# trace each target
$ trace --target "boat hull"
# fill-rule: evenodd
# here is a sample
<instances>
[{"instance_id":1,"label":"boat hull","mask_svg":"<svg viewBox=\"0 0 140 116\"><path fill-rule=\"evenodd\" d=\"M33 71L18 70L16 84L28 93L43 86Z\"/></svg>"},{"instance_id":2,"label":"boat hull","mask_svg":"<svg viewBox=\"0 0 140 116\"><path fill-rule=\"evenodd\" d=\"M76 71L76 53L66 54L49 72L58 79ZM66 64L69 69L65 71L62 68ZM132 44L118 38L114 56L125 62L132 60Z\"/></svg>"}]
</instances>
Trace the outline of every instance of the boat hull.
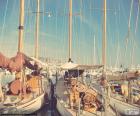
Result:
<instances>
[{"instance_id":1,"label":"boat hull","mask_svg":"<svg viewBox=\"0 0 140 116\"><path fill-rule=\"evenodd\" d=\"M44 104L45 99L44 96L45 98L45 93L42 94L36 98L28 102L21 105L13 106L7 108L6 107L2 113L5 114L30 114L35 112L41 108Z\"/></svg>"},{"instance_id":2,"label":"boat hull","mask_svg":"<svg viewBox=\"0 0 140 116\"><path fill-rule=\"evenodd\" d=\"M122 115L131 115L140 116L140 107L135 106L121 101L114 98L110 98L110 104L112 108L117 112L115 113L118 113Z\"/></svg>"},{"instance_id":3,"label":"boat hull","mask_svg":"<svg viewBox=\"0 0 140 116\"><path fill-rule=\"evenodd\" d=\"M59 113L63 116L73 116L72 113L71 113L67 110L68 109L64 107L63 104L62 105L59 99L57 99L57 106L56 106Z\"/></svg>"},{"instance_id":4,"label":"boat hull","mask_svg":"<svg viewBox=\"0 0 140 116\"><path fill-rule=\"evenodd\" d=\"M77 112L75 112L70 109L65 107L60 101L61 100L57 98L57 109L59 113L63 116L78 116L79 115L77 110ZM85 111L81 111L80 114L80 116L97 116L97 114L92 113Z\"/></svg>"}]
</instances>

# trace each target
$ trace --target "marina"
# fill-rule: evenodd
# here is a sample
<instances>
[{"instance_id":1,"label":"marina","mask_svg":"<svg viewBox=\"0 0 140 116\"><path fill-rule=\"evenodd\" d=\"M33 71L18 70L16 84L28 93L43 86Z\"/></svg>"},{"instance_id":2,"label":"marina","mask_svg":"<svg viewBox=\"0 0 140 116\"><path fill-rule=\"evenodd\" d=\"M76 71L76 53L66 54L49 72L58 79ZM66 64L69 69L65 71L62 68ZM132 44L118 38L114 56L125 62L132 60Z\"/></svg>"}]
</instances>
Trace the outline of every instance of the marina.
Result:
<instances>
[{"instance_id":1,"label":"marina","mask_svg":"<svg viewBox=\"0 0 140 116\"><path fill-rule=\"evenodd\" d=\"M82 116L140 116L140 62L139 58L140 42L139 38L140 36L140 23L139 14L140 0L129 0L125 1L117 0L63 0L59 1L55 0L1 0L0 3L0 79L0 116ZM18 30L16 28L18 24Z\"/></svg>"}]
</instances>

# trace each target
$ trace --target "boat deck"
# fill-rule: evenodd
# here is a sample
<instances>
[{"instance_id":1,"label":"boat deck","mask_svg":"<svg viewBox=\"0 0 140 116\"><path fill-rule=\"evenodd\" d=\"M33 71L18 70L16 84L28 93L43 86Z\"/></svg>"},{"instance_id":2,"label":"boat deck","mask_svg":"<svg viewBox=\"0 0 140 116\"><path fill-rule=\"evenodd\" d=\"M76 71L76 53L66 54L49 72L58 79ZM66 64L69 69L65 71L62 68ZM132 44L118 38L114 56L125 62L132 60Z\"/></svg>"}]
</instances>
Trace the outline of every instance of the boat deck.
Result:
<instances>
[{"instance_id":1,"label":"boat deck","mask_svg":"<svg viewBox=\"0 0 140 116\"><path fill-rule=\"evenodd\" d=\"M69 100L69 99L68 95L65 94L69 94L68 89L64 84L64 80L65 79L61 78L60 79L56 85L56 92L55 92L58 98L61 99L61 102L65 101L65 102Z\"/></svg>"},{"instance_id":2,"label":"boat deck","mask_svg":"<svg viewBox=\"0 0 140 116\"><path fill-rule=\"evenodd\" d=\"M61 78L57 81L56 88L56 89L55 93L57 97L57 103L59 103L59 108L60 106L62 110L63 107L63 112L67 112L66 111L70 113L71 115L69 116L76 116L76 115L78 112L78 110L73 110L69 108L69 103L68 105L69 101L69 94L68 96L69 92L68 88L66 85L65 87L64 80L65 79ZM79 115L84 116L100 116L104 114L104 112L97 111L96 113L92 113L84 111L80 111L83 113ZM107 114L110 116L116 116L114 112L113 112L111 108L108 108L107 110ZM80 86L79 88L81 88Z\"/></svg>"}]
</instances>

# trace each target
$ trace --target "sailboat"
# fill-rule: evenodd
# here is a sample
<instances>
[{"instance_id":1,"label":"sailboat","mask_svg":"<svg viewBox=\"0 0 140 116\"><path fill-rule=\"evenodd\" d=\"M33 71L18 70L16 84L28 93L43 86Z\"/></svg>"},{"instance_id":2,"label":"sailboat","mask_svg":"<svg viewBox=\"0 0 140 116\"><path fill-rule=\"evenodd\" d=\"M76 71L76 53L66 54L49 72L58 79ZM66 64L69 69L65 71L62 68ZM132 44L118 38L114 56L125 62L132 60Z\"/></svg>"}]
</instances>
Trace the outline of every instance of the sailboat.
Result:
<instances>
[{"instance_id":1,"label":"sailboat","mask_svg":"<svg viewBox=\"0 0 140 116\"><path fill-rule=\"evenodd\" d=\"M4 69L8 70L12 72L16 72L15 76L15 80L11 81L13 82L8 83L8 87L3 86L1 90L1 102L0 113L3 114L30 114L38 110L42 107L45 102L47 98L46 96L49 92L49 83L46 77L46 75L42 75L41 73L41 69L38 65L44 66L42 62L36 58L38 58L39 57L34 58L28 57L24 54L22 52L22 41L23 37L24 17L24 0L20 0L20 15L19 32L18 51L17 56L11 59L7 58L0 54L2 61L1 59L1 63L0 68L1 66L3 70ZM39 12L39 0L37 0L37 4L38 8L37 15ZM29 74L26 74L27 71L32 73ZM35 33L38 33L38 26L36 30L37 32ZM29 61L34 61L34 64L33 64ZM2 72L1 78L2 78L4 74ZM30 68L32 70L27 69L26 67ZM39 20L39 15L37 17ZM37 21L37 26L38 24L38 19ZM38 35L37 38L38 40ZM36 45L38 44L37 42Z\"/></svg>"},{"instance_id":2,"label":"sailboat","mask_svg":"<svg viewBox=\"0 0 140 116\"><path fill-rule=\"evenodd\" d=\"M103 99L101 93L97 90L96 89L89 86L88 86L84 80L84 78L88 78L88 70L93 70L102 68L103 70L103 66L101 65L80 65L73 62L71 56L72 37L72 0L69 0L69 35L68 54L68 62L60 66L60 70L66 71L65 72L65 74L60 79L56 81L56 91L57 105L57 109L62 116L78 116L76 115L83 116L88 116L101 115L101 112L104 108L103 107Z\"/></svg>"},{"instance_id":3,"label":"sailboat","mask_svg":"<svg viewBox=\"0 0 140 116\"><path fill-rule=\"evenodd\" d=\"M140 100L140 99L139 95L140 97L139 83L138 85L139 81L138 79L140 75L138 72L133 73L135 72L126 72L122 74L120 74L117 76L108 76L108 80L110 88L110 103L109 103L111 106L116 112L117 113L123 115L140 115L140 102L139 104Z\"/></svg>"},{"instance_id":4,"label":"sailboat","mask_svg":"<svg viewBox=\"0 0 140 116\"><path fill-rule=\"evenodd\" d=\"M117 76L113 78L110 75L110 78L108 80L110 88L110 103L109 103L111 106L116 112L117 113L123 115L140 115L140 105L139 100L140 102L139 94L140 96L140 91L138 87L140 85L137 85L138 81L139 74L137 75L133 73L129 74L131 73L124 73L124 74Z\"/></svg>"},{"instance_id":5,"label":"sailboat","mask_svg":"<svg viewBox=\"0 0 140 116\"><path fill-rule=\"evenodd\" d=\"M65 64L61 66L61 70L65 70L65 74L63 79L63 77L58 80L56 86L56 92L57 104L57 108L61 115L64 116L66 115L71 116L81 115L82 116L90 116L97 115L101 114L100 110L101 111L103 107L102 104L102 96L100 92L93 88L87 85L87 83L83 80L84 76L84 72L90 70L101 68L103 66L98 65L94 66L80 65L75 66L75 64L73 64L69 62L70 63L66 63L69 65L67 68L66 64ZM87 78L89 77L84 77ZM71 64L71 68L70 66Z\"/></svg>"},{"instance_id":6,"label":"sailboat","mask_svg":"<svg viewBox=\"0 0 140 116\"><path fill-rule=\"evenodd\" d=\"M108 91L109 105L113 108L116 113L116 115L134 115L139 116L140 114L140 105L137 104L132 102L132 97L135 98L139 95L140 95L140 92L138 88L136 89L137 84L134 82L137 82L137 79L140 75L138 72L125 72L121 71L123 72L118 73L118 75L114 75L110 76L106 74L106 80L108 83ZM133 0L131 2L130 16L129 19L129 23L128 27L130 30L130 22L131 14L132 10ZM106 53L104 53L103 56L106 57ZM106 36L106 31L104 31L104 32ZM105 23L105 27L106 29L106 25ZM106 47L103 48L106 49ZM104 61L106 61L105 58ZM137 101L138 103L138 98ZM106 30L105 28L104 30ZM106 21L105 22L106 24Z\"/></svg>"}]
</instances>

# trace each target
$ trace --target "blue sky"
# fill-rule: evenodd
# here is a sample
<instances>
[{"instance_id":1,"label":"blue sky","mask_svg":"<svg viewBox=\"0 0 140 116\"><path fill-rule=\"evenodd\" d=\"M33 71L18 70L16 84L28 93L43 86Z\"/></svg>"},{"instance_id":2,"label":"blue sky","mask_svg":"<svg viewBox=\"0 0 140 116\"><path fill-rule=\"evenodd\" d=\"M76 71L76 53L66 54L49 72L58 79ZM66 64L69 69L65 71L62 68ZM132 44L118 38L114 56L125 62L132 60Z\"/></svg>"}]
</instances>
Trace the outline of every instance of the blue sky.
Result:
<instances>
[{"instance_id":1,"label":"blue sky","mask_svg":"<svg viewBox=\"0 0 140 116\"><path fill-rule=\"evenodd\" d=\"M140 16L139 14L138 26L136 34L134 33L135 31L137 12L138 6L138 0L134 0L131 21L131 28L127 46L127 51L125 52L126 41L126 37L128 32L128 22L130 10L131 0L107 0L107 61L107 65L117 66L121 64L131 65L132 51L133 45L131 41L134 40L136 44L135 45L134 61L133 64L140 64L140 51L139 53L140 47ZM82 12L80 16L73 16L73 25L72 58L74 62L85 64L93 64L94 42L93 38L95 34L96 42L96 60L97 64L101 64L102 40L102 34L103 14L102 10L103 6L103 0L73 0L73 14ZM52 17L48 17L48 14L40 14L40 27L39 46L40 56L46 57L50 57L62 59L67 59L68 53L68 6L69 0L41 0L40 6L40 10L46 12L50 12ZM12 56L16 54L17 50L18 35L19 13L19 0L0 0L0 52L4 53L7 56ZM35 24L35 14L31 14L30 11L36 11L36 0L25 0L25 20L24 43L24 52L29 55L34 56L34 46ZM126 57L124 56L126 52Z\"/></svg>"}]
</instances>

